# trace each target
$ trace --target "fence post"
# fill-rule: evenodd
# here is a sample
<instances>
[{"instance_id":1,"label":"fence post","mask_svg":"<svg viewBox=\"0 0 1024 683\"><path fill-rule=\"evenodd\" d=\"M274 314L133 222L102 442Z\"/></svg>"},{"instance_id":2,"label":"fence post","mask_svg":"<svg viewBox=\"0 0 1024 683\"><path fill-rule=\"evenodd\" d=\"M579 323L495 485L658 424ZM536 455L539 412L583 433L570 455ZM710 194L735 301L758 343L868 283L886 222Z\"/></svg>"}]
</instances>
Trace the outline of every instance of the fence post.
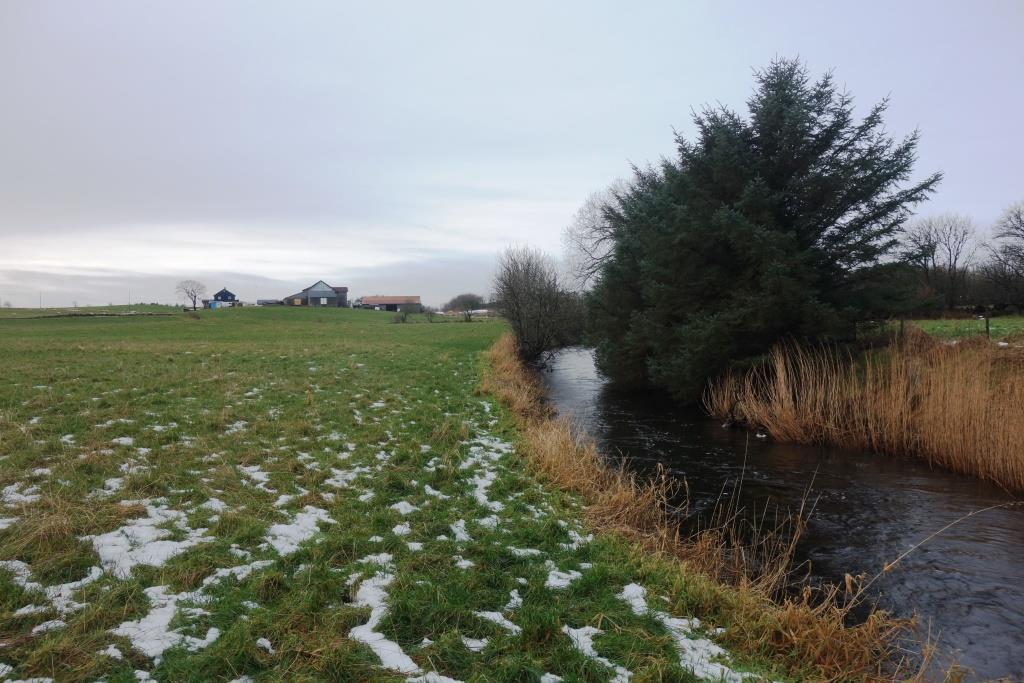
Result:
<instances>
[{"instance_id":1,"label":"fence post","mask_svg":"<svg viewBox=\"0 0 1024 683\"><path fill-rule=\"evenodd\" d=\"M902 340L905 334L905 319L901 317L899 321L899 338Z\"/></svg>"},{"instance_id":2,"label":"fence post","mask_svg":"<svg viewBox=\"0 0 1024 683\"><path fill-rule=\"evenodd\" d=\"M990 319L986 315L985 320L985 327L986 335L988 339L991 339L990 326Z\"/></svg>"}]
</instances>

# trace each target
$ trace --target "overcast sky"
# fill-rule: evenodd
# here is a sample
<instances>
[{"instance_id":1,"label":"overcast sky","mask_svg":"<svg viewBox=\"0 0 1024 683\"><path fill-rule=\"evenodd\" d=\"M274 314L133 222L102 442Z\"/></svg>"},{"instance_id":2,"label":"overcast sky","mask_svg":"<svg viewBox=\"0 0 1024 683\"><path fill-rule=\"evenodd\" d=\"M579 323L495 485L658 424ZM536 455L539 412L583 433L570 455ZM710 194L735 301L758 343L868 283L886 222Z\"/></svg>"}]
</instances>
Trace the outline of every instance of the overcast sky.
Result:
<instances>
[{"instance_id":1,"label":"overcast sky","mask_svg":"<svg viewBox=\"0 0 1024 683\"><path fill-rule=\"evenodd\" d=\"M921 129L919 175L941 169L946 179L923 213L962 211L986 229L1008 203L1024 198L1024 2L822 2L790 3L706 2L373 3L5 0L0 8L0 299L22 305L64 305L133 300L172 302L177 279L198 278L214 291L225 285L246 300L284 296L319 279L350 287L353 294L416 294L435 304L465 290L487 293L495 255L509 243L528 243L558 254L562 230L586 195L673 149L673 130L691 132L691 108L716 101L742 110L752 87L752 71L777 56L801 56L815 74L831 68L864 107L891 94L888 128L895 135Z\"/></svg>"}]
</instances>

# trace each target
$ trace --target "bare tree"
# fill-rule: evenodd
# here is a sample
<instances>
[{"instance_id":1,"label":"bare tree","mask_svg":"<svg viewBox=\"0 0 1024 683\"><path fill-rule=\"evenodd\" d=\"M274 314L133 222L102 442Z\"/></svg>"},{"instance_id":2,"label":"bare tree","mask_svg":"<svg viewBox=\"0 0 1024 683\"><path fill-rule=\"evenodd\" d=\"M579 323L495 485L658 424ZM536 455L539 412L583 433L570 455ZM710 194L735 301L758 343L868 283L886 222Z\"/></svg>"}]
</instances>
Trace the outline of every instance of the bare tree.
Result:
<instances>
[{"instance_id":1,"label":"bare tree","mask_svg":"<svg viewBox=\"0 0 1024 683\"><path fill-rule=\"evenodd\" d=\"M542 252L526 247L508 248L500 257L495 282L495 294L500 312L509 322L516 336L518 352L525 361L539 360L545 353L575 341L580 333L580 316L579 296L566 290L561 284L556 266Z\"/></svg>"},{"instance_id":2,"label":"bare tree","mask_svg":"<svg viewBox=\"0 0 1024 683\"><path fill-rule=\"evenodd\" d=\"M607 210L616 204L619 197L629 189L628 181L619 179L606 189L589 195L563 232L563 249L570 273L575 285L579 289L586 289L592 282L610 256L614 243L614 231L607 218Z\"/></svg>"},{"instance_id":3,"label":"bare tree","mask_svg":"<svg viewBox=\"0 0 1024 683\"><path fill-rule=\"evenodd\" d=\"M938 216L920 219L908 227L905 233L905 253L921 273L925 286L942 295L945 307L951 309L960 304L966 287L967 276L977 248L974 240L975 230L970 217L954 214L945 214Z\"/></svg>"},{"instance_id":4,"label":"bare tree","mask_svg":"<svg viewBox=\"0 0 1024 683\"><path fill-rule=\"evenodd\" d=\"M990 260L981 269L982 275L994 289L998 303L1014 305L1019 308L1024 308L1024 202L1018 202L1008 208L996 224L995 238L997 243L990 246Z\"/></svg>"},{"instance_id":5,"label":"bare tree","mask_svg":"<svg viewBox=\"0 0 1024 683\"><path fill-rule=\"evenodd\" d=\"M484 299L479 295L471 293L460 294L455 297L445 305L445 310L461 314L466 322L470 322L474 311L482 309L484 305Z\"/></svg>"},{"instance_id":6,"label":"bare tree","mask_svg":"<svg viewBox=\"0 0 1024 683\"><path fill-rule=\"evenodd\" d=\"M199 299L206 291L205 285L195 280L182 280L177 285L176 292L185 298L191 301L193 310L197 310L197 304Z\"/></svg>"}]
</instances>

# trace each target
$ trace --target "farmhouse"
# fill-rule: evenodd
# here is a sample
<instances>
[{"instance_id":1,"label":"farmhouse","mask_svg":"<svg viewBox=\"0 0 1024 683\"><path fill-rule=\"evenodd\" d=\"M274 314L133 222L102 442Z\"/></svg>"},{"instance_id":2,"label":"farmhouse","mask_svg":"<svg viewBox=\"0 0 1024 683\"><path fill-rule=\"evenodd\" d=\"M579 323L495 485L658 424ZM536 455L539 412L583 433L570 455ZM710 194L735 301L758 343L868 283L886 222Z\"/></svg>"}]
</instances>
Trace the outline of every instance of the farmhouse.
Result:
<instances>
[{"instance_id":1,"label":"farmhouse","mask_svg":"<svg viewBox=\"0 0 1024 683\"><path fill-rule=\"evenodd\" d=\"M283 304L291 306L347 307L347 287L334 287L321 280L297 293L284 298Z\"/></svg>"},{"instance_id":2,"label":"farmhouse","mask_svg":"<svg viewBox=\"0 0 1024 683\"><path fill-rule=\"evenodd\" d=\"M212 299L207 299L201 300L205 308L219 308L239 306L243 303L237 299L236 295L225 288L223 288L215 294Z\"/></svg>"},{"instance_id":3,"label":"farmhouse","mask_svg":"<svg viewBox=\"0 0 1024 683\"><path fill-rule=\"evenodd\" d=\"M422 308L419 296L387 296L375 295L373 296L365 296L360 299L359 304L361 308L367 309L391 311L406 311L416 313L421 312Z\"/></svg>"}]
</instances>

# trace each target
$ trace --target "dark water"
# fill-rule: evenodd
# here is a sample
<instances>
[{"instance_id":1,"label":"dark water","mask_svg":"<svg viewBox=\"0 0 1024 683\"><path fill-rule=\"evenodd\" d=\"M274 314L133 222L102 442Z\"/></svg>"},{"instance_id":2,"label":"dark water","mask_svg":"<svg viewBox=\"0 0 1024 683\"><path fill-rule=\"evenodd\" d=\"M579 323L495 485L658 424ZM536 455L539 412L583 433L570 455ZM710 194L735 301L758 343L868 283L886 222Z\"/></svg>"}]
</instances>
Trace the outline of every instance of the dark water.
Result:
<instances>
[{"instance_id":1,"label":"dark water","mask_svg":"<svg viewBox=\"0 0 1024 683\"><path fill-rule=\"evenodd\" d=\"M776 505L784 509L797 510L808 486L817 502L799 553L810 560L814 579L841 582L845 572L877 574L885 564L945 525L973 511L1015 500L995 487L969 478L933 469L917 461L849 451L766 442L741 429L725 429L696 410L680 409L657 399L612 393L595 371L591 352L583 348L561 351L545 376L553 403L560 412L573 415L606 454L626 455L638 469L661 464L688 483L692 511L713 506L722 490L734 496L736 480L743 474L740 501L746 507ZM947 659L952 655L979 680L1007 677L1015 681L1024 680L1024 505L986 511L962 521L920 547L871 586L872 600L899 617L917 614L923 633L936 637Z\"/></svg>"}]
</instances>

